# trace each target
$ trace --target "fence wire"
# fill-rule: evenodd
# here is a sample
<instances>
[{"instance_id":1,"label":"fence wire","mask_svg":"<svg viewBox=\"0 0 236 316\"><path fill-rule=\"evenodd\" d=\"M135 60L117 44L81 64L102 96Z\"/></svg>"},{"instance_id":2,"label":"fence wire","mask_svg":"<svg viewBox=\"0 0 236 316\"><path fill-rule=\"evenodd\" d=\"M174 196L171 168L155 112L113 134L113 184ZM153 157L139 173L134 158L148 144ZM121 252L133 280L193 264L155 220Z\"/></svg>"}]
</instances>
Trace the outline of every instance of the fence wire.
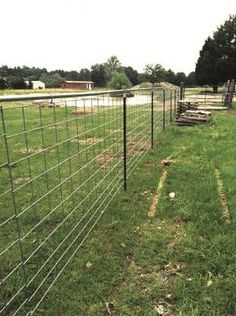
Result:
<instances>
[{"instance_id":1,"label":"fence wire","mask_svg":"<svg viewBox=\"0 0 236 316\"><path fill-rule=\"evenodd\" d=\"M0 103L0 136L0 248L0 313L9 315L24 314L33 314L37 308L93 229L116 195L132 173L143 156L158 141L158 134L175 118L176 106L179 95L178 91L146 90L144 91L120 92L120 96L115 97L108 93L74 98L64 97L57 99L34 101L28 97L28 101L22 101L11 103Z\"/></svg>"}]
</instances>

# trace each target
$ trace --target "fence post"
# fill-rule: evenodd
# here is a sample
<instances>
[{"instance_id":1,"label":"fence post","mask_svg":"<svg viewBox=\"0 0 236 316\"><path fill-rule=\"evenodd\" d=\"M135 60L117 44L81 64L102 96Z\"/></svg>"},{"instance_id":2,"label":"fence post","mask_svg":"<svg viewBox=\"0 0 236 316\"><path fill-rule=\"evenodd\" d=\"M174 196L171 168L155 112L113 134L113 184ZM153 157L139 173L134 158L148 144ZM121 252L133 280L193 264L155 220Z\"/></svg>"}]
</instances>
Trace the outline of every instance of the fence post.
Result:
<instances>
[{"instance_id":1,"label":"fence post","mask_svg":"<svg viewBox=\"0 0 236 316\"><path fill-rule=\"evenodd\" d=\"M231 108L232 106L233 98L235 90L235 79L232 79L231 82L229 90L229 107Z\"/></svg>"},{"instance_id":2,"label":"fence post","mask_svg":"<svg viewBox=\"0 0 236 316\"><path fill-rule=\"evenodd\" d=\"M184 82L181 82L180 89L180 100L183 100L184 98Z\"/></svg>"},{"instance_id":3,"label":"fence post","mask_svg":"<svg viewBox=\"0 0 236 316\"><path fill-rule=\"evenodd\" d=\"M152 89L151 94L151 147L153 150L154 144L154 93Z\"/></svg>"},{"instance_id":4,"label":"fence post","mask_svg":"<svg viewBox=\"0 0 236 316\"><path fill-rule=\"evenodd\" d=\"M165 101L166 97L165 90L163 90L163 132L165 129Z\"/></svg>"},{"instance_id":5,"label":"fence post","mask_svg":"<svg viewBox=\"0 0 236 316\"><path fill-rule=\"evenodd\" d=\"M172 89L170 92L170 121L171 123L173 119L172 118L172 99L173 95L172 94Z\"/></svg>"},{"instance_id":6,"label":"fence post","mask_svg":"<svg viewBox=\"0 0 236 316\"><path fill-rule=\"evenodd\" d=\"M126 192L127 188L127 115L126 111L127 107L126 100L126 92L124 88L123 95L123 175L124 189Z\"/></svg>"},{"instance_id":7,"label":"fence post","mask_svg":"<svg viewBox=\"0 0 236 316\"><path fill-rule=\"evenodd\" d=\"M174 116L176 119L176 113L177 99L177 92L175 89L174 93L175 91L174 96Z\"/></svg>"}]
</instances>

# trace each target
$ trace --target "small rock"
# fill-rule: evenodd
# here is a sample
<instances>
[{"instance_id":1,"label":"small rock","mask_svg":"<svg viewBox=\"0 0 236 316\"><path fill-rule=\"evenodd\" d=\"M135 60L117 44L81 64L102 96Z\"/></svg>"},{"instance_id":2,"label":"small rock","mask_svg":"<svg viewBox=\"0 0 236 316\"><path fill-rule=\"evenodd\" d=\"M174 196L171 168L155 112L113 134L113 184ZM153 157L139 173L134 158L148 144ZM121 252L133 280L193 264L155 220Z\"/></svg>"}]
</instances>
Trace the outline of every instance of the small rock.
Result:
<instances>
[{"instance_id":1,"label":"small rock","mask_svg":"<svg viewBox=\"0 0 236 316\"><path fill-rule=\"evenodd\" d=\"M212 280L208 280L207 285L207 287L210 287L213 283L213 281Z\"/></svg>"},{"instance_id":2,"label":"small rock","mask_svg":"<svg viewBox=\"0 0 236 316\"><path fill-rule=\"evenodd\" d=\"M158 315L163 315L164 313L164 309L163 305L159 305L161 304L158 305L154 307L156 312L157 312Z\"/></svg>"},{"instance_id":3,"label":"small rock","mask_svg":"<svg viewBox=\"0 0 236 316\"><path fill-rule=\"evenodd\" d=\"M86 264L86 268L90 269L92 267L92 263L88 261Z\"/></svg>"},{"instance_id":4,"label":"small rock","mask_svg":"<svg viewBox=\"0 0 236 316\"><path fill-rule=\"evenodd\" d=\"M174 199L175 197L175 192L171 192L170 191L169 196L170 199Z\"/></svg>"}]
</instances>

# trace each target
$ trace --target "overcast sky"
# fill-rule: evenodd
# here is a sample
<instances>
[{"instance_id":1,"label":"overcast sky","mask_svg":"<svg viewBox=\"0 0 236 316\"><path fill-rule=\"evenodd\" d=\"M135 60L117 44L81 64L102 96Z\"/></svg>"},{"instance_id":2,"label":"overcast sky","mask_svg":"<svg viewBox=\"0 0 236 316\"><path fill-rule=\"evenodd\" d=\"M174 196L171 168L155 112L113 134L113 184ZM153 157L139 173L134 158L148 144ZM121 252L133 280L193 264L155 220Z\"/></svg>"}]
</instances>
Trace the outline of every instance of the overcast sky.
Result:
<instances>
[{"instance_id":1,"label":"overcast sky","mask_svg":"<svg viewBox=\"0 0 236 316\"><path fill-rule=\"evenodd\" d=\"M171 68L174 72L183 71L187 74L194 70L199 53L206 38L214 32L230 15L236 13L236 0L118 0L6 0L0 0L0 30L1 34L0 59L0 65L17 66L28 66L45 67L49 70L59 69L70 70L78 70L85 67L89 68L92 64L105 62L112 55L116 55L124 66L131 66L141 72L147 63L160 63L167 69Z\"/></svg>"}]
</instances>

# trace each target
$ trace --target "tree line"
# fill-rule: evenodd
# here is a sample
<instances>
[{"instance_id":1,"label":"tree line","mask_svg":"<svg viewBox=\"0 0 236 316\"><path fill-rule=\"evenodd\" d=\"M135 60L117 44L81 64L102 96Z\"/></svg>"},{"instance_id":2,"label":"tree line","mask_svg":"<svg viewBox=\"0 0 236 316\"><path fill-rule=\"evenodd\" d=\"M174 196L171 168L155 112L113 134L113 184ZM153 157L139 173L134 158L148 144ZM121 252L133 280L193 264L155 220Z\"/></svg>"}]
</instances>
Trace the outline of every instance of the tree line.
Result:
<instances>
[{"instance_id":1,"label":"tree line","mask_svg":"<svg viewBox=\"0 0 236 316\"><path fill-rule=\"evenodd\" d=\"M74 70L70 71L61 70L49 71L45 68L27 67L28 66L10 68L6 65L0 66L0 89L23 89L27 87L25 81L31 82L35 80L39 80L44 82L47 88L56 88L61 86L62 82L67 80L76 81L93 81L96 87L106 87L118 89L124 86L129 87L145 82L150 82L152 83L165 81L179 86L183 81L185 86L206 85L211 85L216 93L218 85L222 84L229 79L236 79L236 15L232 15L224 24L217 28L212 37L207 38L201 50L196 65L196 70L187 75L183 72L174 73L171 69L167 70L159 64L149 64L145 66L144 70L141 74L130 66L123 66L116 56L111 56L106 62L92 65L89 69L83 68L78 71Z\"/></svg>"},{"instance_id":2,"label":"tree line","mask_svg":"<svg viewBox=\"0 0 236 316\"><path fill-rule=\"evenodd\" d=\"M27 66L11 68L5 65L0 67L0 89L23 89L27 88L25 81L29 81L30 82L39 80L44 82L47 88L59 88L63 82L67 80L72 81L93 81L96 87L106 87L118 89L124 86L129 87L137 85L144 82L159 82L166 81L179 86L183 80L188 86L193 86L196 84L194 71L187 76L186 76L184 72L179 72L175 73L171 70L166 70L159 64L149 64L145 66L144 70L141 74L130 66L123 66L116 56L111 56L106 62L92 65L90 69L83 68L78 71L74 70L70 71L60 70L49 71L45 68L29 67Z\"/></svg>"},{"instance_id":3,"label":"tree line","mask_svg":"<svg viewBox=\"0 0 236 316\"><path fill-rule=\"evenodd\" d=\"M203 85L212 85L214 92L217 92L218 85L222 84L229 79L236 79L236 15L231 15L229 19L225 21L225 23L217 28L212 37L209 36L206 40L200 52L200 55L197 62L195 71L196 77L198 84Z\"/></svg>"}]
</instances>

